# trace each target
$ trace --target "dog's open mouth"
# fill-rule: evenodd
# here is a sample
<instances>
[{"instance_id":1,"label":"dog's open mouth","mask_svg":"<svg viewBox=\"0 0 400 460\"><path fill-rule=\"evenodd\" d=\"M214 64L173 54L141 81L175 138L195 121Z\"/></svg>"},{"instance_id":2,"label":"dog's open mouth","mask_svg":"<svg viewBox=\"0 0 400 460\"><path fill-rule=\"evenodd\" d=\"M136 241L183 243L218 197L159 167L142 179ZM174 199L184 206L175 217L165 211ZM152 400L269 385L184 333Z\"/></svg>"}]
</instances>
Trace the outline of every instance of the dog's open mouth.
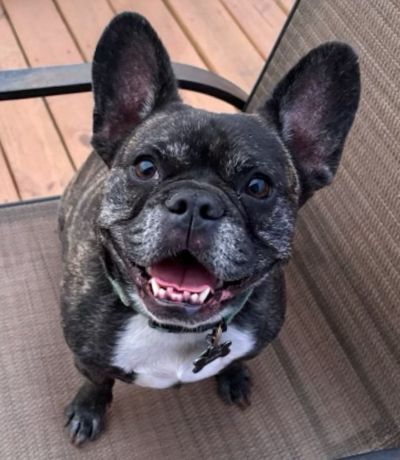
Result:
<instances>
[{"instance_id":1,"label":"dog's open mouth","mask_svg":"<svg viewBox=\"0 0 400 460\"><path fill-rule=\"evenodd\" d=\"M141 296L149 310L159 318L178 318L189 317L193 320L198 319L204 320L219 312L227 300L231 299L243 291L248 285L251 280L248 278L236 281L224 281L219 279L212 273L195 257L188 251L182 251L175 256L163 259L146 268L136 266L136 274L135 279Z\"/></svg>"},{"instance_id":2,"label":"dog's open mouth","mask_svg":"<svg viewBox=\"0 0 400 460\"><path fill-rule=\"evenodd\" d=\"M155 318L168 321L173 320L193 324L200 323L221 314L224 308L237 297L256 283L264 276L261 272L240 279L226 280L220 279L211 271L191 252L187 250L182 250L175 255L161 259L148 266L142 266L121 255L117 245L108 244L109 251L113 252L117 258L123 261L131 280L136 286L139 295L149 313Z\"/></svg>"},{"instance_id":3,"label":"dog's open mouth","mask_svg":"<svg viewBox=\"0 0 400 460\"><path fill-rule=\"evenodd\" d=\"M164 300L175 303L185 303L195 305L200 305L204 304L213 297L219 281L201 264L188 252L182 252L177 257L165 259L149 268L149 273L151 277L149 281L152 295L157 299Z\"/></svg>"}]
</instances>

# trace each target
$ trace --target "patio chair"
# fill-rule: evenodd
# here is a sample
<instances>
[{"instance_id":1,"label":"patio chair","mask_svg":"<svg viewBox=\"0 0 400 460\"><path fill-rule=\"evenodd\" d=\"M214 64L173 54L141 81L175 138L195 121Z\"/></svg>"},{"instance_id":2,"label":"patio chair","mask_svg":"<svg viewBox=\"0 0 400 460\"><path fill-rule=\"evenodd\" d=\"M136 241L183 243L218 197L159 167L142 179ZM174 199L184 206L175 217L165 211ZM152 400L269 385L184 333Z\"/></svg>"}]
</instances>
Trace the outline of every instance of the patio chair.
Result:
<instances>
[{"instance_id":1,"label":"patio chair","mask_svg":"<svg viewBox=\"0 0 400 460\"><path fill-rule=\"evenodd\" d=\"M394 1L299 0L296 5L250 97L234 86L216 76L184 66L175 67L181 86L221 97L250 112L261 103L281 76L302 56L313 47L333 39L349 42L360 55L363 86L361 107L347 143L339 173L333 185L312 198L300 212L293 260L287 268L288 313L285 325L278 339L250 364L255 383L251 407L245 411L223 405L217 397L213 379L175 389L159 391L117 383L107 431L98 441L79 450L71 446L62 429L62 410L73 395L79 378L73 367L72 356L65 344L59 323L58 292L61 264L60 248L56 228L57 199L45 199L2 206L0 210L0 287L1 309L0 336L1 381L0 394L0 455L1 459L151 459L335 459L362 453L359 459L400 459L400 409L400 135L399 48L400 4ZM70 67L23 70L0 73L1 99L40 96L90 90L89 66L82 65Z\"/></svg>"}]
</instances>

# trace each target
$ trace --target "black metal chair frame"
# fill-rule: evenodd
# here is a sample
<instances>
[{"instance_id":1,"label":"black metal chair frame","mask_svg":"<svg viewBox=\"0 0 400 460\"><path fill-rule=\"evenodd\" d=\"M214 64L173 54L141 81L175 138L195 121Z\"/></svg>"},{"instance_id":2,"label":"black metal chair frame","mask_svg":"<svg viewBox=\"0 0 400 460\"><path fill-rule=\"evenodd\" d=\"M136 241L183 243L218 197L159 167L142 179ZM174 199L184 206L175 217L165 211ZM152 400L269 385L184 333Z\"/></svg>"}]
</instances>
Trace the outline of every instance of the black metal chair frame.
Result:
<instances>
[{"instance_id":1,"label":"black metal chair frame","mask_svg":"<svg viewBox=\"0 0 400 460\"><path fill-rule=\"evenodd\" d=\"M91 91L91 64L82 64L10 70L0 72L0 100L10 100L68 94ZM234 106L240 110L243 110L248 99L248 95L236 85L212 72L186 64L173 63L173 68L180 88L206 94L222 100Z\"/></svg>"}]
</instances>

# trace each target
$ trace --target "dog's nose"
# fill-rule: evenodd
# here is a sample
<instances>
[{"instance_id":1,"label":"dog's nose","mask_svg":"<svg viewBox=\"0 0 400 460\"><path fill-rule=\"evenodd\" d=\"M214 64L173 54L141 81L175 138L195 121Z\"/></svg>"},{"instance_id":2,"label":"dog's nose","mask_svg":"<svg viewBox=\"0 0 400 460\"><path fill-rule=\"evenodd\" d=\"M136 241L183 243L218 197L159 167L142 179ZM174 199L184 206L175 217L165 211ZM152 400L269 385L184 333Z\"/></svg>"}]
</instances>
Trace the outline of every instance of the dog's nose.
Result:
<instances>
[{"instance_id":1,"label":"dog's nose","mask_svg":"<svg viewBox=\"0 0 400 460\"><path fill-rule=\"evenodd\" d=\"M224 205L219 197L207 191L188 191L182 190L175 193L166 200L165 205L168 210L177 220L184 221L192 219L192 225L195 226L199 223L204 223L207 221L214 221L220 219L225 213Z\"/></svg>"}]
</instances>

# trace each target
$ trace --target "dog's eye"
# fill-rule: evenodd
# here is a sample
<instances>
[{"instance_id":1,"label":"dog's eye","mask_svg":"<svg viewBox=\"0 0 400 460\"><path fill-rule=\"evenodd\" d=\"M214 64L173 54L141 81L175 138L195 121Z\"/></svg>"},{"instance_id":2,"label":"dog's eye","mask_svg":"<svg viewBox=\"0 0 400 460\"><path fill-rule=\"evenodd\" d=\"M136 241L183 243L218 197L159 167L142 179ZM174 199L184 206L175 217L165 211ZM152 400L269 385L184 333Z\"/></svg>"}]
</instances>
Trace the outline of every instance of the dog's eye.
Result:
<instances>
[{"instance_id":1,"label":"dog's eye","mask_svg":"<svg viewBox=\"0 0 400 460\"><path fill-rule=\"evenodd\" d=\"M249 195L256 198L263 199L261 198L266 198L270 193L270 186L267 180L261 176L256 176L249 181L245 189L245 192Z\"/></svg>"},{"instance_id":2,"label":"dog's eye","mask_svg":"<svg viewBox=\"0 0 400 460\"><path fill-rule=\"evenodd\" d=\"M146 180L158 177L158 173L157 169L155 165L151 160L147 159L143 159L137 161L134 166L134 170L135 174L139 179Z\"/></svg>"}]
</instances>

